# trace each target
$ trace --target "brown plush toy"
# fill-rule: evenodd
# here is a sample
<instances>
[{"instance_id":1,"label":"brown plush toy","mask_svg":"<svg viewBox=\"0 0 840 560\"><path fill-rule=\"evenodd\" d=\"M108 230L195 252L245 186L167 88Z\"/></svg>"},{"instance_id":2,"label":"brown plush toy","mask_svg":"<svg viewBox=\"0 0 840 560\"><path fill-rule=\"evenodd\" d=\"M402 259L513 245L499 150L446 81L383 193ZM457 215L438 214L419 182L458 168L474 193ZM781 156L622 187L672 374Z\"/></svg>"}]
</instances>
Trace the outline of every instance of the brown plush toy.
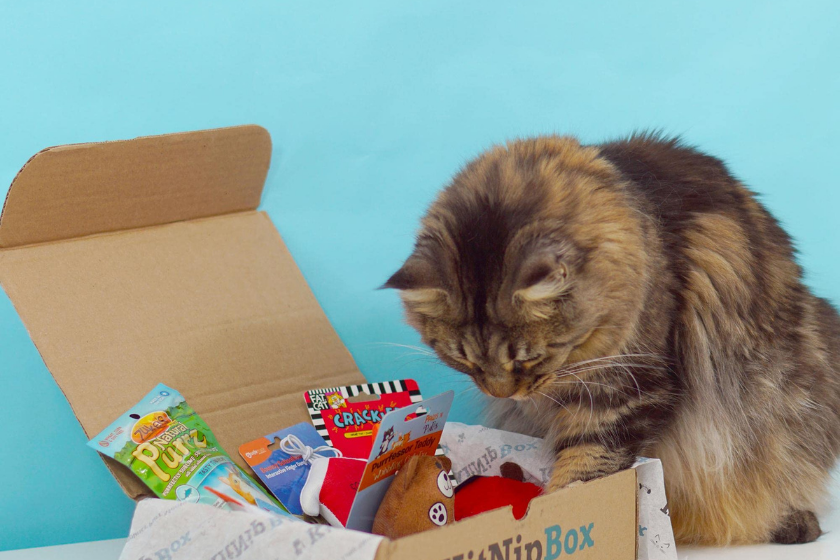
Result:
<instances>
[{"instance_id":1,"label":"brown plush toy","mask_svg":"<svg viewBox=\"0 0 840 560\"><path fill-rule=\"evenodd\" d=\"M411 457L399 471L385 495L375 517L372 532L392 539L416 533L454 521L454 490L447 473L452 468L449 458L423 455Z\"/></svg>"}]
</instances>

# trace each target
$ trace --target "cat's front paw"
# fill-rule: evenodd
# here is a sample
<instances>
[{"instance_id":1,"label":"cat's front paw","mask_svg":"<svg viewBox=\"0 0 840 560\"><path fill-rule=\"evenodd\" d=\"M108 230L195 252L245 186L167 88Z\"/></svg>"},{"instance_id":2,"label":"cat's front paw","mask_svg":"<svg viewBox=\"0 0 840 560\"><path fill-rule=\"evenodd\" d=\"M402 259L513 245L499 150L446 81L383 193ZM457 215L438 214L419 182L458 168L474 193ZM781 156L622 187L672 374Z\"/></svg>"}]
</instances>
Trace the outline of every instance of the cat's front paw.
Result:
<instances>
[{"instance_id":1,"label":"cat's front paw","mask_svg":"<svg viewBox=\"0 0 840 560\"><path fill-rule=\"evenodd\" d=\"M556 483L554 477L552 477L549 482L546 486L545 489L547 493L550 493L563 488L571 488L579 486L585 482L582 480L574 480L567 483L563 481L557 481Z\"/></svg>"},{"instance_id":2,"label":"cat's front paw","mask_svg":"<svg viewBox=\"0 0 840 560\"><path fill-rule=\"evenodd\" d=\"M570 477L570 473L562 470L555 470L545 488L548 493L554 492L563 488L576 486L582 483L580 480L574 480Z\"/></svg>"},{"instance_id":3,"label":"cat's front paw","mask_svg":"<svg viewBox=\"0 0 840 560\"><path fill-rule=\"evenodd\" d=\"M551 492L583 482L609 475L632 465L634 455L629 450L621 449L610 449L598 444L586 444L563 449L558 454L551 477L546 487L547 492Z\"/></svg>"}]
</instances>

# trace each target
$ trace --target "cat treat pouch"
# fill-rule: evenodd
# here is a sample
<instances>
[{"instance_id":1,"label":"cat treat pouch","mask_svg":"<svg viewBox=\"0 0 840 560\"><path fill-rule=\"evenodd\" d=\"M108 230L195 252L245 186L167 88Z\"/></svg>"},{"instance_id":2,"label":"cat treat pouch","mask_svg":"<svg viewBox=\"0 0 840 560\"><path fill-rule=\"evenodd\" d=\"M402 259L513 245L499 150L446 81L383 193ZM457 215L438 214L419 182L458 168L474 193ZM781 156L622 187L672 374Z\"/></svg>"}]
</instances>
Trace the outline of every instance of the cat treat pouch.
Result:
<instances>
[{"instance_id":1,"label":"cat treat pouch","mask_svg":"<svg viewBox=\"0 0 840 560\"><path fill-rule=\"evenodd\" d=\"M237 466L220 446L206 424L186 402L182 394L160 383L138 403L89 442L89 446L127 466L160 498L203 503L230 510L247 509L246 504L277 513L287 513L260 486Z\"/></svg>"},{"instance_id":2,"label":"cat treat pouch","mask_svg":"<svg viewBox=\"0 0 840 560\"><path fill-rule=\"evenodd\" d=\"M372 449L377 427L386 413L421 401L422 397L417 382L411 379L311 390L303 394L313 423L319 435L330 445L341 451L345 457L367 459Z\"/></svg>"},{"instance_id":3,"label":"cat treat pouch","mask_svg":"<svg viewBox=\"0 0 840 560\"><path fill-rule=\"evenodd\" d=\"M341 456L340 452L328 445L311 424L304 422L286 429L278 431L240 446L239 453L265 485L290 513L297 515L303 515L300 499L301 491L307 480L311 469L311 464L314 459ZM273 450L269 447L275 442L279 442L279 446Z\"/></svg>"}]
</instances>

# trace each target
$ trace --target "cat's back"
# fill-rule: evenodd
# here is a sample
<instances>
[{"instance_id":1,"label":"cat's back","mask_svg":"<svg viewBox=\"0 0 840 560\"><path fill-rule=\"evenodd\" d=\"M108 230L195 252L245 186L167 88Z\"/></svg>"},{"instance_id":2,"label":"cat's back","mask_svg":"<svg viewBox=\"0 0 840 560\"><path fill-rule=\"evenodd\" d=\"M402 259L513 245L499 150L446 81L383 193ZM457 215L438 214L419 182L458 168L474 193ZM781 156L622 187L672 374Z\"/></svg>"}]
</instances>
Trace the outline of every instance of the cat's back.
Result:
<instances>
[{"instance_id":1,"label":"cat's back","mask_svg":"<svg viewBox=\"0 0 840 560\"><path fill-rule=\"evenodd\" d=\"M599 145L600 153L617 168L634 186L636 194L645 200L663 228L669 233L678 234L706 216L719 216L733 221L748 234L750 230L761 234L776 247L783 246L788 259L792 256L790 239L769 213L757 200L755 194L734 178L721 160L682 143L678 138L667 138L654 134L638 134L622 140ZM751 244L761 240L750 239Z\"/></svg>"},{"instance_id":2,"label":"cat's back","mask_svg":"<svg viewBox=\"0 0 840 560\"><path fill-rule=\"evenodd\" d=\"M828 302L814 296L804 284L791 239L752 191L731 175L722 161L674 140L651 135L638 135L598 147L602 153L622 174L642 210L653 218L662 240L662 249L674 282L674 296L678 303L673 325L684 334L679 337L687 347L679 351L684 355L706 356L686 380L689 385L705 378L710 386L730 382L736 386L744 386L744 372L766 369L798 370L801 364L809 364L807 376L823 382L832 408L840 406L840 316ZM745 395L721 396L741 402Z\"/></svg>"},{"instance_id":3,"label":"cat's back","mask_svg":"<svg viewBox=\"0 0 840 560\"><path fill-rule=\"evenodd\" d=\"M840 317L828 302L816 297L804 285L791 240L756 195L730 174L723 162L677 141L648 134L598 146L602 155L620 171L633 200L657 227L673 282L669 285L677 304L670 318L674 335L670 358L681 380L683 403L677 409L675 419L651 454L663 459L669 495L677 515L672 517L678 540L701 542L710 535L726 535L720 542L752 542L764 540L779 526L778 511L814 511L827 475L840 451Z\"/></svg>"},{"instance_id":4,"label":"cat's back","mask_svg":"<svg viewBox=\"0 0 840 560\"><path fill-rule=\"evenodd\" d=\"M753 317L771 309L760 309L768 299L782 300L801 286L801 270L795 261L793 245L788 235L752 192L732 175L721 160L672 139L650 134L641 134L599 146L602 155L616 167L629 182L630 188L644 210L654 218L661 233L664 249L678 277L689 282L694 278L695 286L683 285L704 297L715 299L717 304L749 308ZM701 285L704 279L714 285L715 294L707 293L714 287Z\"/></svg>"}]
</instances>

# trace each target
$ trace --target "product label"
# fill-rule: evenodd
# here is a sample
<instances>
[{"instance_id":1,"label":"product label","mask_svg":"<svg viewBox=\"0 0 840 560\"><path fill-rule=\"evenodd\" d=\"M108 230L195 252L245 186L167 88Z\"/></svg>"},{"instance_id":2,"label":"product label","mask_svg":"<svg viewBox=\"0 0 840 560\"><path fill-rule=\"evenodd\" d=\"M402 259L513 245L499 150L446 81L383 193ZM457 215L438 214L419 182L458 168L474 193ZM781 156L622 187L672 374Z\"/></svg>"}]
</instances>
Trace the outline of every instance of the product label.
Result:
<instances>
[{"instance_id":1,"label":"product label","mask_svg":"<svg viewBox=\"0 0 840 560\"><path fill-rule=\"evenodd\" d=\"M269 449L274 444L278 444L288 436L294 436L301 446L308 447L312 453L327 457L334 456L334 449L329 447L311 424L304 422L276 432L240 446L239 452L259 478L278 500L294 515L304 515L300 503L300 494L309 474L311 463L302 455L288 453L281 448ZM303 448L297 450L303 453Z\"/></svg>"},{"instance_id":2,"label":"product label","mask_svg":"<svg viewBox=\"0 0 840 560\"><path fill-rule=\"evenodd\" d=\"M438 446L454 397L453 391L448 391L429 399L391 412L384 416L376 434L350 513L347 524L348 529L370 532L376 512L396 473L412 455L435 455L438 451Z\"/></svg>"},{"instance_id":3,"label":"product label","mask_svg":"<svg viewBox=\"0 0 840 560\"><path fill-rule=\"evenodd\" d=\"M135 406L87 444L93 448L127 466L160 498L204 503L233 510L246 509L247 504L267 510L285 514L277 502L235 464L221 447L207 425L175 390L160 384Z\"/></svg>"},{"instance_id":4,"label":"product label","mask_svg":"<svg viewBox=\"0 0 840 560\"><path fill-rule=\"evenodd\" d=\"M312 422L318 433L328 444L338 449L347 457L367 459L370 454L376 429L386 413L422 400L418 385L413 379L400 380L341 387L337 387L307 391L304 395ZM360 395L366 395L370 399L363 402L351 402Z\"/></svg>"}]
</instances>

